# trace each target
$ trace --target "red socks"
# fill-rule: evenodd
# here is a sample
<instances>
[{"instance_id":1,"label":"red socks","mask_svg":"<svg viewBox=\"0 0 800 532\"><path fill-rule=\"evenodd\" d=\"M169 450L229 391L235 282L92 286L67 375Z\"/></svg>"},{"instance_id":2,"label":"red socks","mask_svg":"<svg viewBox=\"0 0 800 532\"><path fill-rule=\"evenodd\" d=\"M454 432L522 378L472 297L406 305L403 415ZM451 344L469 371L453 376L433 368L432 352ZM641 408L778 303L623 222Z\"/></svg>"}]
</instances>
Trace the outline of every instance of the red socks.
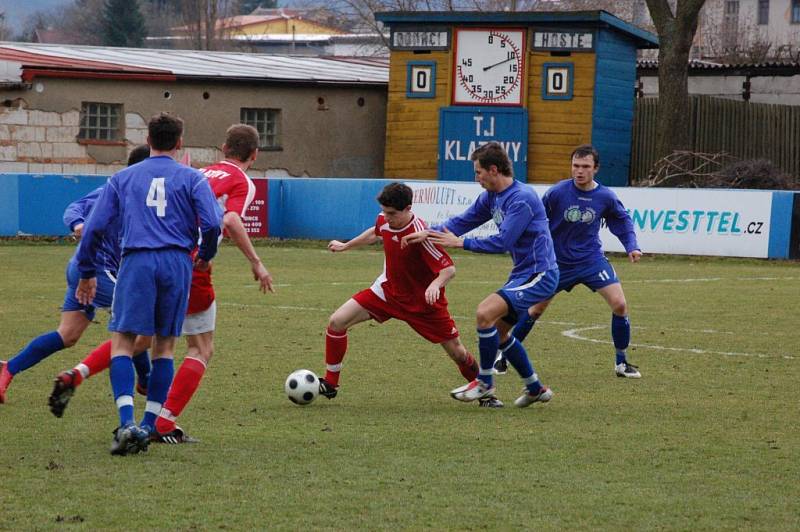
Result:
<instances>
[{"instance_id":1,"label":"red socks","mask_svg":"<svg viewBox=\"0 0 800 532\"><path fill-rule=\"evenodd\" d=\"M462 363L457 363L459 371L465 379L469 382L471 382L477 378L479 371L479 366L476 360L468 351L467 355L467 359Z\"/></svg>"},{"instance_id":2,"label":"red socks","mask_svg":"<svg viewBox=\"0 0 800 532\"><path fill-rule=\"evenodd\" d=\"M92 376L109 368L111 357L111 340L108 340L97 347L80 362L88 368L89 372L85 377ZM82 374L75 384L78 385L81 383L84 377Z\"/></svg>"},{"instance_id":3,"label":"red socks","mask_svg":"<svg viewBox=\"0 0 800 532\"><path fill-rule=\"evenodd\" d=\"M326 332L325 351L326 371L324 379L334 386L338 386L339 378L343 359L347 349L347 331L336 331L328 327Z\"/></svg>"},{"instance_id":4,"label":"red socks","mask_svg":"<svg viewBox=\"0 0 800 532\"><path fill-rule=\"evenodd\" d=\"M192 397L199 385L206 370L206 366L200 359L186 357L175 376L159 416L156 421L156 429L161 435L176 429L175 420L181 413Z\"/></svg>"}]
</instances>

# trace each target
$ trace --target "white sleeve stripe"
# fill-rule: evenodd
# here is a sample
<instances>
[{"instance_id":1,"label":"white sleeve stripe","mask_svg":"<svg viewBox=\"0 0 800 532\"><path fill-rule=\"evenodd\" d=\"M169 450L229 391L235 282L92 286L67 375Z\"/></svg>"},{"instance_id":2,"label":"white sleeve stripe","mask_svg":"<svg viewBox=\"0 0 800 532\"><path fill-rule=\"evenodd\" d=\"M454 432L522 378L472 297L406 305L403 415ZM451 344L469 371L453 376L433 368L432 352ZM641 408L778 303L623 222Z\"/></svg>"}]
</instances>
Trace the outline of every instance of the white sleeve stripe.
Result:
<instances>
[{"instance_id":1,"label":"white sleeve stripe","mask_svg":"<svg viewBox=\"0 0 800 532\"><path fill-rule=\"evenodd\" d=\"M240 217L244 218L246 212L253 200L256 192L255 186L253 182L249 178L245 176L245 178L248 184L248 192L241 212Z\"/></svg>"},{"instance_id":2,"label":"white sleeve stripe","mask_svg":"<svg viewBox=\"0 0 800 532\"><path fill-rule=\"evenodd\" d=\"M423 243L423 248L432 256L437 260L441 259L443 255L433 244L426 240ZM415 218L414 223L414 228L418 231L425 230L425 227L421 220Z\"/></svg>"},{"instance_id":3,"label":"white sleeve stripe","mask_svg":"<svg viewBox=\"0 0 800 532\"><path fill-rule=\"evenodd\" d=\"M434 245L427 241L423 242L423 248L426 249L429 253L431 255L437 260L441 259L443 255L435 247Z\"/></svg>"}]
</instances>

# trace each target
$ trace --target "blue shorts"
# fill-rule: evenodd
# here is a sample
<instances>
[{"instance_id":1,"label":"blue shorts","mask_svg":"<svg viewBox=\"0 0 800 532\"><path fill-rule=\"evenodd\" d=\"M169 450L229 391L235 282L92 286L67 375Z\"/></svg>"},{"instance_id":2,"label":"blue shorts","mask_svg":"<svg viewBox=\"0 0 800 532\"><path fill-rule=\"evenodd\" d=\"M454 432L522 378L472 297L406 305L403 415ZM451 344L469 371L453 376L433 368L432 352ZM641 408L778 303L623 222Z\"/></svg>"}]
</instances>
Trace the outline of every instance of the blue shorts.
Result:
<instances>
[{"instance_id":1,"label":"blue shorts","mask_svg":"<svg viewBox=\"0 0 800 532\"><path fill-rule=\"evenodd\" d=\"M573 266L567 265L559 265L560 274L561 274L556 292L564 291L571 291L573 287L579 284L584 284L593 291L620 282L613 267L605 256L592 262Z\"/></svg>"},{"instance_id":2,"label":"blue shorts","mask_svg":"<svg viewBox=\"0 0 800 532\"><path fill-rule=\"evenodd\" d=\"M139 250L128 253L123 258L118 277L116 294L113 301L112 317L107 328L111 331L137 334L147 336L180 336L185 315L187 310L192 268L192 263L188 252L178 249L162 249L160 250Z\"/></svg>"},{"instance_id":3,"label":"blue shorts","mask_svg":"<svg viewBox=\"0 0 800 532\"><path fill-rule=\"evenodd\" d=\"M550 299L555 294L559 279L559 272L558 267L544 272L537 273L527 279L520 279L510 280L496 293L504 299L509 307L509 313L502 319L511 324L516 324L520 316L526 316L529 308L539 302Z\"/></svg>"},{"instance_id":4,"label":"blue shorts","mask_svg":"<svg viewBox=\"0 0 800 532\"><path fill-rule=\"evenodd\" d=\"M112 304L116 280L114 272L104 271L97 272L97 285L95 297L91 305L83 305L76 299L75 295L76 289L80 280L80 273L78 269L77 264L74 260L70 260L67 266L65 273L67 283L67 287L62 308L62 312L75 311L83 311L89 321L93 320L95 316L97 308L111 308Z\"/></svg>"}]
</instances>

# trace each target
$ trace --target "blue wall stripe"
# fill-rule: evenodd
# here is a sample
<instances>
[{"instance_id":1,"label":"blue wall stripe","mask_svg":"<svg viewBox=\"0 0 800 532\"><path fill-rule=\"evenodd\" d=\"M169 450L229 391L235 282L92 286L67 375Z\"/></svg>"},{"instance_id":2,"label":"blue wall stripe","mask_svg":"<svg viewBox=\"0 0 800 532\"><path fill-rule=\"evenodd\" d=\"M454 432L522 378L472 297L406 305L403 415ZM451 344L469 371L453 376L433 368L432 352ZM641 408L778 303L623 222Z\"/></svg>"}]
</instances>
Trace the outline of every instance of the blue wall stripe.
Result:
<instances>
[{"instance_id":1,"label":"blue wall stripe","mask_svg":"<svg viewBox=\"0 0 800 532\"><path fill-rule=\"evenodd\" d=\"M770 229L768 251L768 257L781 259L785 258L789 258L789 252L793 206L795 193L784 191L775 191L772 197L772 204L770 222Z\"/></svg>"},{"instance_id":2,"label":"blue wall stripe","mask_svg":"<svg viewBox=\"0 0 800 532\"><path fill-rule=\"evenodd\" d=\"M376 197L385 185L392 181L381 179L322 179L318 178L298 179L289 178L285 179L270 179L269 188L269 233L271 237L284 238L328 239L349 239L356 236L373 223L380 209Z\"/></svg>"},{"instance_id":3,"label":"blue wall stripe","mask_svg":"<svg viewBox=\"0 0 800 532\"><path fill-rule=\"evenodd\" d=\"M13 174L0 174L0 235L5 236L9 236L16 235L19 230L19 204L20 200L19 187L20 176Z\"/></svg>"},{"instance_id":4,"label":"blue wall stripe","mask_svg":"<svg viewBox=\"0 0 800 532\"><path fill-rule=\"evenodd\" d=\"M634 108L634 94L636 55L636 46L633 41L626 39L619 34L606 31L599 31L596 50L596 72L594 98L593 102L592 143L599 151L601 159L601 167L597 179L608 186L627 186L629 181L629 166Z\"/></svg>"},{"instance_id":5,"label":"blue wall stripe","mask_svg":"<svg viewBox=\"0 0 800 532\"><path fill-rule=\"evenodd\" d=\"M269 236L277 238L293 238L326 240L335 238L345 240L355 237L372 224L380 208L375 198L389 181L385 179L363 179L281 178L269 180L268 194ZM0 174L0 236L15 236L19 231L36 235L65 235L69 231L62 223L63 210L69 204L105 182L105 176L73 176L13 174ZM767 257L777 259L789 258L794 199L799 193L784 191L773 191Z\"/></svg>"}]
</instances>

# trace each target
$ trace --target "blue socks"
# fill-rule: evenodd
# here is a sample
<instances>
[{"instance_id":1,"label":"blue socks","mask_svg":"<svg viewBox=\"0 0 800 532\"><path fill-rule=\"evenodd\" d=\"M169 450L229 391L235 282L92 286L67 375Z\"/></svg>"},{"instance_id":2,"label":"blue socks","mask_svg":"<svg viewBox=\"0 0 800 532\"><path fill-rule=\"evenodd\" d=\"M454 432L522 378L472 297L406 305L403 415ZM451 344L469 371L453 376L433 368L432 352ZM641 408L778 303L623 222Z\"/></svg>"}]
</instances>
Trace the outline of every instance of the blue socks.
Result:
<instances>
[{"instance_id":1,"label":"blue socks","mask_svg":"<svg viewBox=\"0 0 800 532\"><path fill-rule=\"evenodd\" d=\"M145 351L133 356L133 362L137 376L137 381L140 386L147 388L151 367L149 353L146 349Z\"/></svg>"},{"instance_id":2,"label":"blue socks","mask_svg":"<svg viewBox=\"0 0 800 532\"><path fill-rule=\"evenodd\" d=\"M513 335L499 347L507 361L513 366L525 383L527 390L533 394L538 394L542 386L536 374L526 351L520 341Z\"/></svg>"},{"instance_id":3,"label":"blue socks","mask_svg":"<svg viewBox=\"0 0 800 532\"><path fill-rule=\"evenodd\" d=\"M611 333L614 345L616 349L616 364L620 364L626 361L626 350L629 345L630 339L630 322L628 316L618 316L612 313L611 329Z\"/></svg>"},{"instance_id":4,"label":"blue socks","mask_svg":"<svg viewBox=\"0 0 800 532\"><path fill-rule=\"evenodd\" d=\"M145 413L140 426L148 431L152 431L155 425L155 422L167 397L168 392L172 382L174 373L174 364L172 358L159 358L152 361L152 371L149 379L147 399Z\"/></svg>"},{"instance_id":5,"label":"blue socks","mask_svg":"<svg viewBox=\"0 0 800 532\"><path fill-rule=\"evenodd\" d=\"M524 341L533 328L535 324L538 317L532 317L527 313L517 322L512 331L513 336L520 342Z\"/></svg>"},{"instance_id":6,"label":"blue socks","mask_svg":"<svg viewBox=\"0 0 800 532\"><path fill-rule=\"evenodd\" d=\"M64 344L60 335L56 330L39 336L31 341L28 345L7 363L7 370L13 375L25 370L35 365L53 353L58 351L64 348Z\"/></svg>"},{"instance_id":7,"label":"blue socks","mask_svg":"<svg viewBox=\"0 0 800 532\"><path fill-rule=\"evenodd\" d=\"M480 360L480 370L478 378L488 386L493 386L493 366L499 346L499 336L495 326L485 329L477 329Z\"/></svg>"},{"instance_id":8,"label":"blue socks","mask_svg":"<svg viewBox=\"0 0 800 532\"><path fill-rule=\"evenodd\" d=\"M134 368L131 357L123 355L112 355L109 371L112 391L119 413L120 425L123 426L134 422L134 415L133 396L135 376Z\"/></svg>"}]
</instances>

